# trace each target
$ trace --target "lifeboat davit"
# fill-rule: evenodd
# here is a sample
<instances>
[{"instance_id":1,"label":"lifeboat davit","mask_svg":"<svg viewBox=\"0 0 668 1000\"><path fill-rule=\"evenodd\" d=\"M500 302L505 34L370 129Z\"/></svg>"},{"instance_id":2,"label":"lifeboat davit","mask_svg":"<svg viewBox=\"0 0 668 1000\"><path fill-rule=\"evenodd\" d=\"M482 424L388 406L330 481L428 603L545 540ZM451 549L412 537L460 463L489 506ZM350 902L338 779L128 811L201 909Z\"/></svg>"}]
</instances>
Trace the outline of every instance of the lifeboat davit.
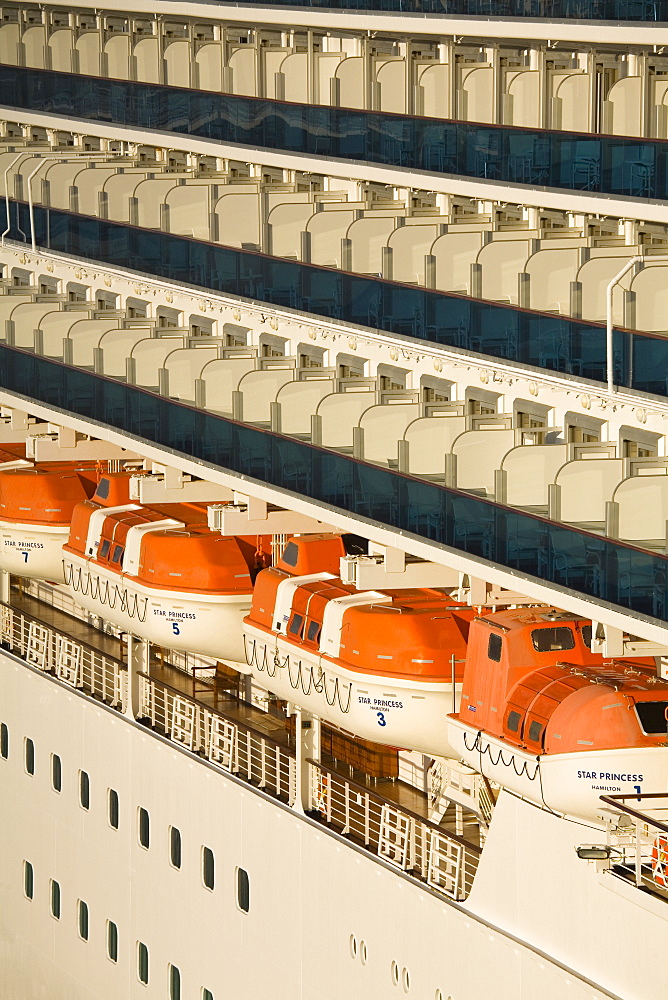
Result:
<instances>
[{"instance_id":1,"label":"lifeboat davit","mask_svg":"<svg viewBox=\"0 0 668 1000\"><path fill-rule=\"evenodd\" d=\"M19 454L6 458L7 452L0 452L0 459L4 459L0 465L0 568L15 575L32 579L63 582L62 547L68 538L71 520L75 506L93 494L98 476L94 464L54 463L35 464L21 459Z\"/></svg>"},{"instance_id":2,"label":"lifeboat davit","mask_svg":"<svg viewBox=\"0 0 668 1000\"><path fill-rule=\"evenodd\" d=\"M345 552L341 536L323 535L292 538L277 565L258 574L250 613L244 622L246 660L253 676L273 693L364 739L439 755L451 755L447 739L447 716L458 703L468 629L474 611L453 601L441 590L356 591L338 578L339 559Z\"/></svg>"},{"instance_id":3,"label":"lifeboat davit","mask_svg":"<svg viewBox=\"0 0 668 1000\"><path fill-rule=\"evenodd\" d=\"M129 502L129 475L122 474L103 476L92 499L75 506L69 538L62 551L65 582L77 603L127 632L164 647L245 664L241 622L250 609L254 575L270 561L270 536L227 537L208 529L206 504L171 504L144 506Z\"/></svg>"},{"instance_id":4,"label":"lifeboat davit","mask_svg":"<svg viewBox=\"0 0 668 1000\"><path fill-rule=\"evenodd\" d=\"M561 814L593 821L611 813L600 799L602 795L631 794L668 787L667 727L668 683L655 676L653 659L610 661L590 652L591 622L548 608L507 610L472 622L460 710L448 719L449 740L458 756L490 779L542 807Z\"/></svg>"}]
</instances>

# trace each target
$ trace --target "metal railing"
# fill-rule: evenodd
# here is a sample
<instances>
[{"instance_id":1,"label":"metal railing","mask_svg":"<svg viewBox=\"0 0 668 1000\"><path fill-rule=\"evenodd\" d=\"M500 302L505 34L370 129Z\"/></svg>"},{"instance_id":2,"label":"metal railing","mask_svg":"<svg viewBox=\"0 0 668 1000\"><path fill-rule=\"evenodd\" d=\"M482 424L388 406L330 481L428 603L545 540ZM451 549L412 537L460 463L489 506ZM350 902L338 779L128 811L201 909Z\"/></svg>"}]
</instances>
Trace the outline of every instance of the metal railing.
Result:
<instances>
[{"instance_id":1,"label":"metal railing","mask_svg":"<svg viewBox=\"0 0 668 1000\"><path fill-rule=\"evenodd\" d=\"M294 750L261 731L194 698L144 672L139 672L137 719L189 751L288 804L318 815L327 825L380 858L455 901L465 899L471 889L481 849L428 820L316 760L303 761L308 775L307 802L301 803L298 785L298 768ZM7 603L0 602L0 640L4 647L34 667L123 712L128 706L129 681L126 663Z\"/></svg>"},{"instance_id":2,"label":"metal railing","mask_svg":"<svg viewBox=\"0 0 668 1000\"><path fill-rule=\"evenodd\" d=\"M4 602L0 602L0 640L4 646L41 671L48 673L121 711L125 710L127 699L127 667L124 662L80 640L75 640L66 633Z\"/></svg>"},{"instance_id":3,"label":"metal railing","mask_svg":"<svg viewBox=\"0 0 668 1000\"><path fill-rule=\"evenodd\" d=\"M321 813L327 823L388 862L457 901L465 899L470 891L481 853L480 849L458 836L453 835L418 814L386 798L317 761L308 760L311 771L311 797L313 809Z\"/></svg>"},{"instance_id":4,"label":"metal railing","mask_svg":"<svg viewBox=\"0 0 668 1000\"><path fill-rule=\"evenodd\" d=\"M613 874L632 882L638 887L651 890L668 901L668 793L640 793L642 794L601 796L601 800L621 815L616 824L610 825L608 833L608 845L610 852L609 869Z\"/></svg>"}]
</instances>

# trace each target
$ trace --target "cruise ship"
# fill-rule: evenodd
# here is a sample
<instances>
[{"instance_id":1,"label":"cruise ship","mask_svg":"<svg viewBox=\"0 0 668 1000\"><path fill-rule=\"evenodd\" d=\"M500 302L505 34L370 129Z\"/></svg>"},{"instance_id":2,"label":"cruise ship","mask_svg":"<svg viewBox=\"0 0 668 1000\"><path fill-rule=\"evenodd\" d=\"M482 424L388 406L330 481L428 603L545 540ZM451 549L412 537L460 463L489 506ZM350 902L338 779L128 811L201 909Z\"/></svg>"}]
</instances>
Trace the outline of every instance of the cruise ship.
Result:
<instances>
[{"instance_id":1,"label":"cruise ship","mask_svg":"<svg viewBox=\"0 0 668 1000\"><path fill-rule=\"evenodd\" d=\"M668 11L667 0L290 0L252 4L127 0L123 4L3 3L0 28L0 992L3 1000L400 1000L668 1000L664 960L668 912Z\"/></svg>"}]
</instances>

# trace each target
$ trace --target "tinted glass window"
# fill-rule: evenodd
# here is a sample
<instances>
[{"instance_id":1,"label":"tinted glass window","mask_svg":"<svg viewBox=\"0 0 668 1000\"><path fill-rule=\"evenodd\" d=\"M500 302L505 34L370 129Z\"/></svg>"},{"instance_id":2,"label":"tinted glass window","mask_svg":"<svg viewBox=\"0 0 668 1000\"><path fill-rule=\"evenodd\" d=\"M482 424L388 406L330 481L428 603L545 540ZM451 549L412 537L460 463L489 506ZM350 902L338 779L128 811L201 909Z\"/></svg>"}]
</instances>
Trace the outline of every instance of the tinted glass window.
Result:
<instances>
[{"instance_id":1,"label":"tinted glass window","mask_svg":"<svg viewBox=\"0 0 668 1000\"><path fill-rule=\"evenodd\" d=\"M118 958L118 929L116 924L112 921L107 921L107 954L111 961L117 962Z\"/></svg>"},{"instance_id":2,"label":"tinted glass window","mask_svg":"<svg viewBox=\"0 0 668 1000\"><path fill-rule=\"evenodd\" d=\"M589 648L591 648L592 636L592 625L585 625L581 627L581 632L584 644Z\"/></svg>"},{"instance_id":3,"label":"tinted glass window","mask_svg":"<svg viewBox=\"0 0 668 1000\"><path fill-rule=\"evenodd\" d=\"M60 919L61 911L61 897L60 886L58 882L51 879L50 886L51 891L50 896L51 913L56 919Z\"/></svg>"},{"instance_id":4,"label":"tinted glass window","mask_svg":"<svg viewBox=\"0 0 668 1000\"><path fill-rule=\"evenodd\" d=\"M78 911L79 933L81 938L86 941L88 940L89 932L89 916L88 905L83 901L79 899L78 906Z\"/></svg>"},{"instance_id":5,"label":"tinted glass window","mask_svg":"<svg viewBox=\"0 0 668 1000\"><path fill-rule=\"evenodd\" d=\"M237 889L238 905L241 910L245 912L249 911L250 898L249 885L249 877L247 872L241 868L237 868Z\"/></svg>"},{"instance_id":6,"label":"tinted glass window","mask_svg":"<svg viewBox=\"0 0 668 1000\"><path fill-rule=\"evenodd\" d=\"M297 563L298 555L298 546L293 542L289 542L284 549L282 556L282 560L286 565L294 567Z\"/></svg>"},{"instance_id":7,"label":"tinted glass window","mask_svg":"<svg viewBox=\"0 0 668 1000\"><path fill-rule=\"evenodd\" d=\"M519 725L521 717L519 712L515 711L510 711L508 716L507 723L507 729L512 732L517 732L519 728Z\"/></svg>"},{"instance_id":8,"label":"tinted glass window","mask_svg":"<svg viewBox=\"0 0 668 1000\"><path fill-rule=\"evenodd\" d=\"M533 630L531 634L534 649L541 652L566 650L574 648L575 641L572 629L568 627L555 627L553 628L545 628Z\"/></svg>"},{"instance_id":9,"label":"tinted glass window","mask_svg":"<svg viewBox=\"0 0 668 1000\"><path fill-rule=\"evenodd\" d=\"M24 861L24 892L27 898L32 900L34 895L34 876L33 867L31 863L27 861Z\"/></svg>"},{"instance_id":10,"label":"tinted glass window","mask_svg":"<svg viewBox=\"0 0 668 1000\"><path fill-rule=\"evenodd\" d=\"M123 555L124 550L123 546L117 545L114 549L112 559L112 561L116 563L120 563Z\"/></svg>"},{"instance_id":11,"label":"tinted glass window","mask_svg":"<svg viewBox=\"0 0 668 1000\"><path fill-rule=\"evenodd\" d=\"M311 621L308 626L307 636L308 640L313 642L317 641L319 636L320 630L320 624L315 621Z\"/></svg>"},{"instance_id":12,"label":"tinted glass window","mask_svg":"<svg viewBox=\"0 0 668 1000\"><path fill-rule=\"evenodd\" d=\"M9 743L8 728L6 724L3 722L0 726L0 756L4 759L8 758Z\"/></svg>"},{"instance_id":13,"label":"tinted glass window","mask_svg":"<svg viewBox=\"0 0 668 1000\"><path fill-rule=\"evenodd\" d=\"M26 738L25 743L25 766L26 772L30 775L34 775L35 767L35 751L33 739Z\"/></svg>"},{"instance_id":14,"label":"tinted glass window","mask_svg":"<svg viewBox=\"0 0 668 1000\"><path fill-rule=\"evenodd\" d=\"M52 764L52 787L58 792L60 792L62 788L62 768L61 759L57 754L52 754L51 760Z\"/></svg>"},{"instance_id":15,"label":"tinted glass window","mask_svg":"<svg viewBox=\"0 0 668 1000\"><path fill-rule=\"evenodd\" d=\"M533 720L530 725L528 737L530 741L534 742L538 742L540 740L543 728L542 724L540 722Z\"/></svg>"},{"instance_id":16,"label":"tinted glass window","mask_svg":"<svg viewBox=\"0 0 668 1000\"><path fill-rule=\"evenodd\" d=\"M648 734L666 734L668 731L668 722L666 719L666 712L668 709L668 702L636 702L636 709L643 731Z\"/></svg>"},{"instance_id":17,"label":"tinted glass window","mask_svg":"<svg viewBox=\"0 0 668 1000\"><path fill-rule=\"evenodd\" d=\"M202 852L202 876L204 884L208 889L213 890L215 881L215 864L213 851L207 847L203 847Z\"/></svg>"},{"instance_id":18,"label":"tinted glass window","mask_svg":"<svg viewBox=\"0 0 668 1000\"><path fill-rule=\"evenodd\" d=\"M209 990L203 987L201 995L201 1000L214 1000L213 993Z\"/></svg>"},{"instance_id":19,"label":"tinted glass window","mask_svg":"<svg viewBox=\"0 0 668 1000\"><path fill-rule=\"evenodd\" d=\"M144 943L140 942L138 944L138 979L144 984L148 984L149 978L149 956L147 947Z\"/></svg>"},{"instance_id":20,"label":"tinted glass window","mask_svg":"<svg viewBox=\"0 0 668 1000\"><path fill-rule=\"evenodd\" d=\"M181 996L181 982L180 971L175 965L170 965L169 970L170 1000L180 1000Z\"/></svg>"},{"instance_id":21,"label":"tinted glass window","mask_svg":"<svg viewBox=\"0 0 668 1000\"><path fill-rule=\"evenodd\" d=\"M139 808L138 825L138 832L140 845L147 849L149 848L150 838L150 818L147 810L143 808Z\"/></svg>"},{"instance_id":22,"label":"tinted glass window","mask_svg":"<svg viewBox=\"0 0 668 1000\"><path fill-rule=\"evenodd\" d=\"M111 543L110 540L104 539L101 545L99 555L102 558L106 558L108 555Z\"/></svg>"},{"instance_id":23,"label":"tinted glass window","mask_svg":"<svg viewBox=\"0 0 668 1000\"><path fill-rule=\"evenodd\" d=\"M292 619L289 626L289 632L294 635L301 635L301 631L304 619L300 614L295 614Z\"/></svg>"},{"instance_id":24,"label":"tinted glass window","mask_svg":"<svg viewBox=\"0 0 668 1000\"><path fill-rule=\"evenodd\" d=\"M104 477L100 479L100 480L97 486L96 493L98 499L105 500L109 497L110 487L110 480Z\"/></svg>"},{"instance_id":25,"label":"tinted glass window","mask_svg":"<svg viewBox=\"0 0 668 1000\"><path fill-rule=\"evenodd\" d=\"M501 660L502 648L502 637L495 633L489 635L488 644L488 658L493 661L498 662Z\"/></svg>"},{"instance_id":26,"label":"tinted glass window","mask_svg":"<svg viewBox=\"0 0 668 1000\"><path fill-rule=\"evenodd\" d=\"M109 824L114 829L118 829L119 823L119 800L118 793L113 789L108 789L108 802Z\"/></svg>"},{"instance_id":27,"label":"tinted glass window","mask_svg":"<svg viewBox=\"0 0 668 1000\"><path fill-rule=\"evenodd\" d=\"M80 804L84 809L88 810L90 805L90 782L88 773L82 770L79 775L79 782Z\"/></svg>"},{"instance_id":28,"label":"tinted glass window","mask_svg":"<svg viewBox=\"0 0 668 1000\"><path fill-rule=\"evenodd\" d=\"M179 829L170 826L170 857L171 863L175 868L180 869L181 865L182 852L181 843L181 835Z\"/></svg>"}]
</instances>

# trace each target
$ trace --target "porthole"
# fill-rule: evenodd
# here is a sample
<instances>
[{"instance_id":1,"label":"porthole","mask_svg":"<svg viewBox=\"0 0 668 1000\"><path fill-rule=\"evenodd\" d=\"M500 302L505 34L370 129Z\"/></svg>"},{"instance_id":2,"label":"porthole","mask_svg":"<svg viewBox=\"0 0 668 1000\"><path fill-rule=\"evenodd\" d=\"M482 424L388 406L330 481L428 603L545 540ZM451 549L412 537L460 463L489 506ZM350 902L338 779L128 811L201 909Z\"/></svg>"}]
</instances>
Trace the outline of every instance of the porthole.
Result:
<instances>
[{"instance_id":1,"label":"porthole","mask_svg":"<svg viewBox=\"0 0 668 1000\"><path fill-rule=\"evenodd\" d=\"M401 976L404 993L408 994L410 990L410 974L408 969L405 966L402 971L402 976Z\"/></svg>"},{"instance_id":2,"label":"porthole","mask_svg":"<svg viewBox=\"0 0 668 1000\"><path fill-rule=\"evenodd\" d=\"M354 960L357 956L358 952L358 945L357 940L355 936L351 934L349 943L351 956Z\"/></svg>"},{"instance_id":3,"label":"porthole","mask_svg":"<svg viewBox=\"0 0 668 1000\"><path fill-rule=\"evenodd\" d=\"M400 972L397 963L393 960L391 964L391 977L393 985L398 985L399 981Z\"/></svg>"},{"instance_id":4,"label":"porthole","mask_svg":"<svg viewBox=\"0 0 668 1000\"><path fill-rule=\"evenodd\" d=\"M360 943L359 952L360 950L360 958L363 965L367 964L368 955L366 942L363 939Z\"/></svg>"}]
</instances>

